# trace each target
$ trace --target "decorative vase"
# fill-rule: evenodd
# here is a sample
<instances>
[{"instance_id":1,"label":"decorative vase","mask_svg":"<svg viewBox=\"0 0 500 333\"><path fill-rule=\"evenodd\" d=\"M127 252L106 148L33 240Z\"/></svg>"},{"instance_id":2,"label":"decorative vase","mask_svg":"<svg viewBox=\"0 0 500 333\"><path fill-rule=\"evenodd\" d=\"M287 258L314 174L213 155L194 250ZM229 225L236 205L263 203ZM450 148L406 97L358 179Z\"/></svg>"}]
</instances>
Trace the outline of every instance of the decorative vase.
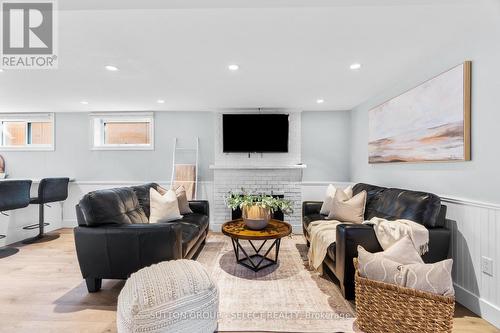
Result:
<instances>
[{"instance_id":1,"label":"decorative vase","mask_svg":"<svg viewBox=\"0 0 500 333\"><path fill-rule=\"evenodd\" d=\"M244 206L242 210L242 217L245 224L249 229L254 230L261 230L265 228L268 224L271 218L271 214L270 209L261 207L256 205L251 206Z\"/></svg>"}]
</instances>

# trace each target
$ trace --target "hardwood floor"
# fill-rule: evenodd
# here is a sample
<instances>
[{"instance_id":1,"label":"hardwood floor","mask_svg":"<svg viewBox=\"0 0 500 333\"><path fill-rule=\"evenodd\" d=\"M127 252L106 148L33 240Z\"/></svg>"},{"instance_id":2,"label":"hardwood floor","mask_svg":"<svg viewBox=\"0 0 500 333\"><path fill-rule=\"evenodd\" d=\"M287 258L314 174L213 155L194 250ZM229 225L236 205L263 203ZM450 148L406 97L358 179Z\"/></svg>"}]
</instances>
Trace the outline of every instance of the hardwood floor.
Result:
<instances>
[{"instance_id":1,"label":"hardwood floor","mask_svg":"<svg viewBox=\"0 0 500 333\"><path fill-rule=\"evenodd\" d=\"M85 284L80 274L75 252L72 229L62 229L55 232L61 236L48 242L28 245L15 244L20 250L17 254L0 260L0 332L72 332L116 332L115 322L116 298L125 282L105 280L101 292L93 294L87 293ZM454 332L482 332L500 332L494 327L458 304L457 303L454 326Z\"/></svg>"}]
</instances>

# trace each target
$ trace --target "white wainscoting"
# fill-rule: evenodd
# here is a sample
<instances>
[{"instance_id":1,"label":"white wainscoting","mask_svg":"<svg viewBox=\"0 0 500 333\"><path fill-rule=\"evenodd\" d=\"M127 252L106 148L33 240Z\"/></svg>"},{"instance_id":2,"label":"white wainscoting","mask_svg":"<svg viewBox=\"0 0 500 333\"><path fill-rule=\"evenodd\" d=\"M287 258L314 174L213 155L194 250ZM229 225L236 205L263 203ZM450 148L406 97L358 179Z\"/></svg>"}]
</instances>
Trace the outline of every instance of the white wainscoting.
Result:
<instances>
[{"instance_id":1,"label":"white wainscoting","mask_svg":"<svg viewBox=\"0 0 500 333\"><path fill-rule=\"evenodd\" d=\"M444 196L442 196L443 203L448 206L447 219L447 227L452 230L452 239L450 253L454 261L453 279L455 286L457 300L462 304L500 329L500 244L499 240L500 234L500 205ZM493 259L493 276L487 275L481 271L481 260L482 256Z\"/></svg>"}]
</instances>

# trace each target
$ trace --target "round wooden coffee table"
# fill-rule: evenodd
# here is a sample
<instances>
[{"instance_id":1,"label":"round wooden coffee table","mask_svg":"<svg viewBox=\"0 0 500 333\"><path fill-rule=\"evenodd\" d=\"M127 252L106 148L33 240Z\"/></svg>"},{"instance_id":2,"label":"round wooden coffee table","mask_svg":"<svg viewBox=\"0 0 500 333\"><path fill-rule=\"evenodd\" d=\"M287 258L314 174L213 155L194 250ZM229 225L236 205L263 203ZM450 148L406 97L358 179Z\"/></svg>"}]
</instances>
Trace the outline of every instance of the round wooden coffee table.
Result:
<instances>
[{"instance_id":1,"label":"round wooden coffee table","mask_svg":"<svg viewBox=\"0 0 500 333\"><path fill-rule=\"evenodd\" d=\"M247 228L242 219L225 222L222 227L222 232L231 238L234 252L238 263L256 272L264 268L268 267L277 263L278 259L280 244L282 238L291 234L292 228L290 224L286 222L272 219L264 230L252 230ZM255 253L249 255L239 242L242 240L248 241ZM260 254L268 240L274 240L264 254ZM275 248L275 254L274 258L267 257L273 248ZM251 241L264 241L258 247ZM240 250L244 255L240 259Z\"/></svg>"}]
</instances>

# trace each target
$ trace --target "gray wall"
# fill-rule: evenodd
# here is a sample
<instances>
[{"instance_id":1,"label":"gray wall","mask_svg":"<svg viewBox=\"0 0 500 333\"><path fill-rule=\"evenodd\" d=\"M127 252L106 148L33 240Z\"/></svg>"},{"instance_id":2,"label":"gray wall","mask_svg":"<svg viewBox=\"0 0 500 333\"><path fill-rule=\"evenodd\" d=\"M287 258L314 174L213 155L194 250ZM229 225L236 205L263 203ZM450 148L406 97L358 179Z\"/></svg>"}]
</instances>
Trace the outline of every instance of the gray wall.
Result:
<instances>
[{"instance_id":1,"label":"gray wall","mask_svg":"<svg viewBox=\"0 0 500 333\"><path fill-rule=\"evenodd\" d=\"M39 178L53 176L69 176L81 180L126 181L169 180L171 171L173 138L178 137L180 146L187 146L194 143L194 136L200 136L200 181L213 181L213 172L207 167L214 162L214 149L216 121L216 114L211 112L155 112L155 151L90 151L89 116L85 113L55 113L56 150L48 152L18 152L8 151L0 152L6 158L7 172L10 178ZM350 126L350 114L347 110L335 112L302 112L301 117L301 131L302 162L309 166L304 172L304 181L349 181L350 156L348 143ZM183 159L182 153L178 155L181 163Z\"/></svg>"},{"instance_id":2,"label":"gray wall","mask_svg":"<svg viewBox=\"0 0 500 333\"><path fill-rule=\"evenodd\" d=\"M308 166L304 171L303 176L303 181L349 181L350 177L350 111L334 111L332 112L302 112L302 119L301 123L302 133L302 162Z\"/></svg>"},{"instance_id":3,"label":"gray wall","mask_svg":"<svg viewBox=\"0 0 500 333\"><path fill-rule=\"evenodd\" d=\"M430 191L439 194L489 202L500 202L500 177L499 173L500 155L500 24L498 17L500 6L493 10L483 13L474 30L463 36L458 43L442 44L442 49L433 57L423 58L421 62L410 66L408 72L402 73L399 81L378 95L353 110L351 137L352 147L351 170L351 179L355 182L369 182L377 184ZM431 77L460 63L465 60L472 60L472 161L466 162L406 164L381 164L369 165L367 147L368 135L368 110Z\"/></svg>"},{"instance_id":4,"label":"gray wall","mask_svg":"<svg viewBox=\"0 0 500 333\"><path fill-rule=\"evenodd\" d=\"M11 178L18 178L27 177L38 178L50 176L69 176L81 180L132 181L159 180L170 180L172 160L173 138L178 137L180 146L195 145L194 136L200 136L200 180L205 181L214 179L212 173L207 166L213 162L214 150L214 137L215 115L209 112L155 112L155 151L90 151L89 116L85 113L55 113L56 133L56 150L52 152L0 152L6 159L7 172ZM181 163L183 157L181 152L179 156ZM184 156L185 162L188 157Z\"/></svg>"}]
</instances>

